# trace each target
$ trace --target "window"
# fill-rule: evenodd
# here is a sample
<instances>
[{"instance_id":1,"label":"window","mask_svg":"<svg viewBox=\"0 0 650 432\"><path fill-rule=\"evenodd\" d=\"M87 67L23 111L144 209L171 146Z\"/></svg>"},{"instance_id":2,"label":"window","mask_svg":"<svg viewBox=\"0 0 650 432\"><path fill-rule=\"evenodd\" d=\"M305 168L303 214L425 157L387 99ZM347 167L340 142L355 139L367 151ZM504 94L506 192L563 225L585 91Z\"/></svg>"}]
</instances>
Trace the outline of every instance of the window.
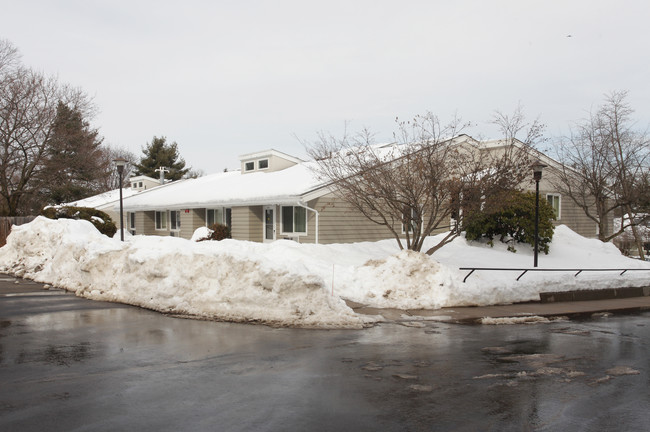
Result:
<instances>
[{"instance_id":1,"label":"window","mask_svg":"<svg viewBox=\"0 0 650 432\"><path fill-rule=\"evenodd\" d=\"M143 187L143 182L142 181L138 183L138 187L141 188Z\"/></svg>"},{"instance_id":2,"label":"window","mask_svg":"<svg viewBox=\"0 0 650 432\"><path fill-rule=\"evenodd\" d=\"M267 169L269 166L269 160L267 159L262 159L258 161L258 169Z\"/></svg>"},{"instance_id":3,"label":"window","mask_svg":"<svg viewBox=\"0 0 650 432\"><path fill-rule=\"evenodd\" d=\"M418 218L415 208L410 208L410 213L408 208L404 210L402 229L402 234L405 234L407 225L408 225L408 232L413 234L415 222Z\"/></svg>"},{"instance_id":4,"label":"window","mask_svg":"<svg viewBox=\"0 0 650 432\"><path fill-rule=\"evenodd\" d=\"M132 188L137 188L137 183L135 182L133 183L132 184Z\"/></svg>"},{"instance_id":5,"label":"window","mask_svg":"<svg viewBox=\"0 0 650 432\"><path fill-rule=\"evenodd\" d=\"M553 207L556 219L560 220L561 212L561 196L556 194L548 194L547 193L546 198L550 205Z\"/></svg>"},{"instance_id":6,"label":"window","mask_svg":"<svg viewBox=\"0 0 650 432\"><path fill-rule=\"evenodd\" d=\"M181 226L181 222L180 217L181 212L178 210L174 211L170 211L170 228L172 231L176 231L180 230Z\"/></svg>"},{"instance_id":7,"label":"window","mask_svg":"<svg viewBox=\"0 0 650 432\"><path fill-rule=\"evenodd\" d=\"M206 209L206 226L210 226L216 223L224 224L224 213L223 208L218 208L214 209Z\"/></svg>"},{"instance_id":8,"label":"window","mask_svg":"<svg viewBox=\"0 0 650 432\"><path fill-rule=\"evenodd\" d=\"M155 229L158 230L166 230L167 228L167 212L165 211L156 211L155 214Z\"/></svg>"},{"instance_id":9,"label":"window","mask_svg":"<svg viewBox=\"0 0 650 432\"><path fill-rule=\"evenodd\" d=\"M282 206L282 233L291 234L307 234L307 225L306 210L304 207L296 206Z\"/></svg>"},{"instance_id":10,"label":"window","mask_svg":"<svg viewBox=\"0 0 650 432\"><path fill-rule=\"evenodd\" d=\"M135 235L135 231L136 227L135 222L135 216L136 214L131 212L127 214L128 220L129 232L133 235Z\"/></svg>"},{"instance_id":11,"label":"window","mask_svg":"<svg viewBox=\"0 0 650 432\"><path fill-rule=\"evenodd\" d=\"M245 171L250 171L254 170L254 162L246 162L245 165Z\"/></svg>"},{"instance_id":12,"label":"window","mask_svg":"<svg viewBox=\"0 0 650 432\"><path fill-rule=\"evenodd\" d=\"M225 208L225 212L224 222L226 226L230 229L232 229L232 209L230 208Z\"/></svg>"}]
</instances>

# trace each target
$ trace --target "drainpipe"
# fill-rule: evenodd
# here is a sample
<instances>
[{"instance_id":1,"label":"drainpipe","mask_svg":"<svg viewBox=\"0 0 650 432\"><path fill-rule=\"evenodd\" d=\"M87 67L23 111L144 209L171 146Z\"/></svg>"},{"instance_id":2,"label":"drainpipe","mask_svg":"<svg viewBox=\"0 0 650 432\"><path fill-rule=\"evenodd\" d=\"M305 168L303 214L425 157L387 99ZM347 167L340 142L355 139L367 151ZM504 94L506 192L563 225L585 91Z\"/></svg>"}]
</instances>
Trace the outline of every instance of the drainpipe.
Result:
<instances>
[{"instance_id":1,"label":"drainpipe","mask_svg":"<svg viewBox=\"0 0 650 432\"><path fill-rule=\"evenodd\" d=\"M306 209L306 210L314 212L316 217L315 222L315 244L319 244L319 212L316 210L309 207L301 202L298 202L297 205L301 207Z\"/></svg>"}]
</instances>

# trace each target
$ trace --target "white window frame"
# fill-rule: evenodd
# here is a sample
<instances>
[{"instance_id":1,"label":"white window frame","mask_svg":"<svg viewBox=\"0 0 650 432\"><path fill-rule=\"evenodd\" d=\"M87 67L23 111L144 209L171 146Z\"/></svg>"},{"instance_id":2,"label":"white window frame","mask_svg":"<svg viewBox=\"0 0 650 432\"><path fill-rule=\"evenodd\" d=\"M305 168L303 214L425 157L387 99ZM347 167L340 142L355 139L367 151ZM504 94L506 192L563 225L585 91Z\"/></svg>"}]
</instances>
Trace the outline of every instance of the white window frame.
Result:
<instances>
[{"instance_id":1,"label":"white window frame","mask_svg":"<svg viewBox=\"0 0 650 432\"><path fill-rule=\"evenodd\" d=\"M217 207L215 208L206 208L205 219L206 227L208 227L212 225L213 224L209 223L209 219L208 215L210 211L216 212L215 213L215 219L213 223L217 223L221 224L226 225L226 220L225 222L226 215L225 208L223 207ZM216 216L217 212L221 212L221 216L218 221Z\"/></svg>"},{"instance_id":2,"label":"white window frame","mask_svg":"<svg viewBox=\"0 0 650 432\"><path fill-rule=\"evenodd\" d=\"M258 170L265 170L269 169L269 159L267 158L263 159L258 160L257 164ZM262 167L261 164L263 161L266 162L266 167Z\"/></svg>"},{"instance_id":3,"label":"white window frame","mask_svg":"<svg viewBox=\"0 0 650 432\"><path fill-rule=\"evenodd\" d=\"M179 210L173 210L169 211L169 219L170 231L178 232L181 228L181 211Z\"/></svg>"},{"instance_id":4,"label":"white window frame","mask_svg":"<svg viewBox=\"0 0 650 432\"><path fill-rule=\"evenodd\" d=\"M307 208L300 206L280 206L281 233L281 235L284 235L292 237L299 236L304 236L308 235L308 221ZM301 209L304 213L304 218L305 231L303 232L296 231L296 209ZM292 208L292 224L291 231L286 231L284 213L285 208Z\"/></svg>"},{"instance_id":5,"label":"white window frame","mask_svg":"<svg viewBox=\"0 0 650 432\"><path fill-rule=\"evenodd\" d=\"M134 212L129 212L128 214L127 212L128 224L128 231L133 235L135 235L136 230L136 226L135 219L136 213Z\"/></svg>"},{"instance_id":6,"label":"white window frame","mask_svg":"<svg viewBox=\"0 0 650 432\"><path fill-rule=\"evenodd\" d=\"M557 205L556 220L560 220L562 212L560 211L562 210L561 205L562 200L561 199L561 195L556 193L546 193L545 197L547 201L553 208L555 210L554 204L549 201L549 197L553 197L553 199L557 198Z\"/></svg>"},{"instance_id":7,"label":"white window frame","mask_svg":"<svg viewBox=\"0 0 650 432\"><path fill-rule=\"evenodd\" d=\"M167 229L167 220L168 218L167 211L155 211L154 218L155 231L166 231ZM159 214L160 216L160 225L159 222Z\"/></svg>"},{"instance_id":8,"label":"white window frame","mask_svg":"<svg viewBox=\"0 0 650 432\"><path fill-rule=\"evenodd\" d=\"M254 161L244 162L244 168L245 172L254 171L255 169L255 163Z\"/></svg>"},{"instance_id":9,"label":"white window frame","mask_svg":"<svg viewBox=\"0 0 650 432\"><path fill-rule=\"evenodd\" d=\"M415 219L416 215L415 208L412 207L410 208L411 212L411 221ZM402 221L401 227L402 231L402 234L406 234L406 230L405 229L406 225L405 221ZM409 227L409 234L411 234L413 233L413 229L412 222Z\"/></svg>"},{"instance_id":10,"label":"white window frame","mask_svg":"<svg viewBox=\"0 0 650 432\"><path fill-rule=\"evenodd\" d=\"M232 207L224 207L223 210L223 224L232 230Z\"/></svg>"}]
</instances>

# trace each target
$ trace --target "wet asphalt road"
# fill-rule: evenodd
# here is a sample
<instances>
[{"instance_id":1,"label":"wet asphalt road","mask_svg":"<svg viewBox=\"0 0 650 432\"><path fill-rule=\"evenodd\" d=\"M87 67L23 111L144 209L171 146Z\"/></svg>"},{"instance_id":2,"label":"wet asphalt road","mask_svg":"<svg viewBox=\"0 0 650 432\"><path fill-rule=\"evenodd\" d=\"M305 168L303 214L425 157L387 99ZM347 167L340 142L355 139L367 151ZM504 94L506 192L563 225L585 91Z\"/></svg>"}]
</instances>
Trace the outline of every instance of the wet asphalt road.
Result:
<instances>
[{"instance_id":1,"label":"wet asphalt road","mask_svg":"<svg viewBox=\"0 0 650 432\"><path fill-rule=\"evenodd\" d=\"M179 319L124 305L88 301L58 290L44 290L42 285L0 274L0 431L393 431L416 430L465 431L650 431L650 313L547 324L506 326L459 325L434 323L384 324L360 331L278 329L260 326Z\"/></svg>"}]
</instances>

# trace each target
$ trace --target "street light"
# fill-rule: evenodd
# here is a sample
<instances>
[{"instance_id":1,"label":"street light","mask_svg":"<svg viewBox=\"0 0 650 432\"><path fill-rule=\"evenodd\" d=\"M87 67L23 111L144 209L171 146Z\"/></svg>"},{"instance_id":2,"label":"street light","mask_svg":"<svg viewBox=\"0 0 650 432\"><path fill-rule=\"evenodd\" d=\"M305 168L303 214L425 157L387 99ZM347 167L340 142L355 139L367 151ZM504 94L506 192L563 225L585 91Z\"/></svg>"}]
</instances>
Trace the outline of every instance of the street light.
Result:
<instances>
[{"instance_id":1,"label":"street light","mask_svg":"<svg viewBox=\"0 0 650 432\"><path fill-rule=\"evenodd\" d=\"M124 241L124 234L123 225L124 227L123 218L123 196L122 192L123 180L123 176L124 168L128 161L122 157L112 160L115 164L118 172L119 178L119 188L120 210L120 235L121 241Z\"/></svg>"},{"instance_id":2,"label":"street light","mask_svg":"<svg viewBox=\"0 0 650 432\"><path fill-rule=\"evenodd\" d=\"M547 165L543 164L540 160L536 160L531 166L533 173L533 178L536 183L536 190L535 213L534 242L534 267L538 267L538 254L539 232L539 184L542 177L542 171Z\"/></svg>"}]
</instances>

